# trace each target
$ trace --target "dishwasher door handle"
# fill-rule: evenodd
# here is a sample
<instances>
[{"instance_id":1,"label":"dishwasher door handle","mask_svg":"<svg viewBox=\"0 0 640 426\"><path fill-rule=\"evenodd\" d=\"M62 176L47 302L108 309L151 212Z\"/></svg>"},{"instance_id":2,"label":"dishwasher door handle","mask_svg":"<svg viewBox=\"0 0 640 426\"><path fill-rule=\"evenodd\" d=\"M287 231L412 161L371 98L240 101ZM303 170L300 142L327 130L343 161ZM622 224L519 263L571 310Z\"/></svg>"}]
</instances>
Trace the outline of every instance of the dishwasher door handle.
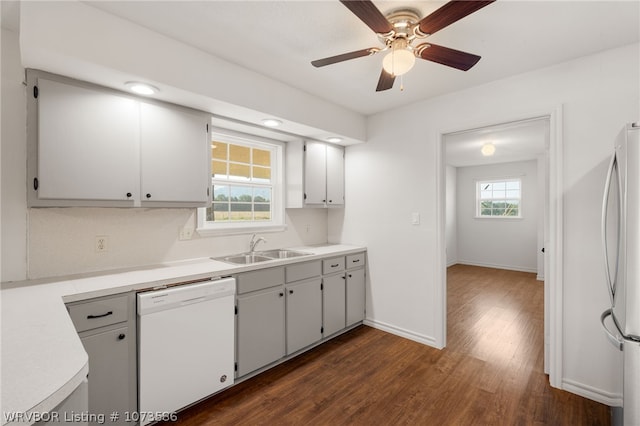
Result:
<instances>
[{"instance_id":1,"label":"dishwasher door handle","mask_svg":"<svg viewBox=\"0 0 640 426\"><path fill-rule=\"evenodd\" d=\"M203 297L198 297L186 300L180 302L180 306L190 305L191 304L200 302L206 300L206 297L202 296Z\"/></svg>"}]
</instances>

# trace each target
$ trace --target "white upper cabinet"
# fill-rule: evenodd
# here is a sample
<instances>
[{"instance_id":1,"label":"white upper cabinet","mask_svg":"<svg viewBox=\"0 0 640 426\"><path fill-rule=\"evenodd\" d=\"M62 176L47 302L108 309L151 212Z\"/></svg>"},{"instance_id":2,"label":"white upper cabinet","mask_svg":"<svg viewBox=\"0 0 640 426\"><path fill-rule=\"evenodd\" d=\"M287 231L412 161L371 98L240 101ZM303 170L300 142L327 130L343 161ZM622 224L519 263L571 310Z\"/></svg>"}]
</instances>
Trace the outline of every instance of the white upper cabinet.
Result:
<instances>
[{"instance_id":1,"label":"white upper cabinet","mask_svg":"<svg viewBox=\"0 0 640 426\"><path fill-rule=\"evenodd\" d=\"M166 207L200 207L209 204L210 170L209 114L169 104L142 99L112 90L37 71L28 71L29 92L27 133L28 137L28 206L41 207L49 206Z\"/></svg>"},{"instance_id":2,"label":"white upper cabinet","mask_svg":"<svg viewBox=\"0 0 640 426\"><path fill-rule=\"evenodd\" d=\"M157 202L185 202L208 203L210 142L207 124L210 118L205 115L147 103L141 103L141 172L142 200Z\"/></svg>"},{"instance_id":3,"label":"white upper cabinet","mask_svg":"<svg viewBox=\"0 0 640 426\"><path fill-rule=\"evenodd\" d=\"M307 142L304 157L304 182L305 204L310 205L318 204L323 206L326 202L326 144L319 142Z\"/></svg>"},{"instance_id":4,"label":"white upper cabinet","mask_svg":"<svg viewBox=\"0 0 640 426\"><path fill-rule=\"evenodd\" d=\"M305 142L288 142L287 147L287 161L286 165L287 175L287 208L340 206L344 206L344 148L340 146L314 141Z\"/></svg>"},{"instance_id":5,"label":"white upper cabinet","mask_svg":"<svg viewBox=\"0 0 640 426\"><path fill-rule=\"evenodd\" d=\"M139 155L138 151L139 127L138 123L139 109L135 100L105 92L97 91L41 79L38 85L38 145L37 180L34 184L40 199L95 200L131 200L137 189Z\"/></svg>"},{"instance_id":6,"label":"white upper cabinet","mask_svg":"<svg viewBox=\"0 0 640 426\"><path fill-rule=\"evenodd\" d=\"M336 145L326 144L326 201L328 205L344 205L344 148Z\"/></svg>"}]
</instances>

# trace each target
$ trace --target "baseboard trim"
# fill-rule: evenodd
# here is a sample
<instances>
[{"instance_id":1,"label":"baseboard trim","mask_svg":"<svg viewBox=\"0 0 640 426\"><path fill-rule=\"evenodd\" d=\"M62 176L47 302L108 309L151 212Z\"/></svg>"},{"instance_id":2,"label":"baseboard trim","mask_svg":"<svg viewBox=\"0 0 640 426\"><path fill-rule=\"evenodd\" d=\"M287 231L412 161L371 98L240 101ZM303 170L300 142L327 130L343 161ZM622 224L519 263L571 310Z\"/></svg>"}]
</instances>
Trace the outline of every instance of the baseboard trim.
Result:
<instances>
[{"instance_id":1,"label":"baseboard trim","mask_svg":"<svg viewBox=\"0 0 640 426\"><path fill-rule=\"evenodd\" d=\"M460 260L454 263L459 264L473 266L484 267L498 269L510 270L515 271L531 273L538 273L537 269L533 268L529 268L516 266L504 265L500 265L487 263L466 261Z\"/></svg>"},{"instance_id":2,"label":"baseboard trim","mask_svg":"<svg viewBox=\"0 0 640 426\"><path fill-rule=\"evenodd\" d=\"M424 335L386 323L374 320L369 319L365 319L363 323L368 326L405 338L415 341L419 343L439 349L443 348L436 346L436 341L433 337Z\"/></svg>"},{"instance_id":3,"label":"baseboard trim","mask_svg":"<svg viewBox=\"0 0 640 426\"><path fill-rule=\"evenodd\" d=\"M616 394L610 393L566 378L562 380L562 388L567 391L609 406L622 406L623 399L621 394Z\"/></svg>"}]
</instances>

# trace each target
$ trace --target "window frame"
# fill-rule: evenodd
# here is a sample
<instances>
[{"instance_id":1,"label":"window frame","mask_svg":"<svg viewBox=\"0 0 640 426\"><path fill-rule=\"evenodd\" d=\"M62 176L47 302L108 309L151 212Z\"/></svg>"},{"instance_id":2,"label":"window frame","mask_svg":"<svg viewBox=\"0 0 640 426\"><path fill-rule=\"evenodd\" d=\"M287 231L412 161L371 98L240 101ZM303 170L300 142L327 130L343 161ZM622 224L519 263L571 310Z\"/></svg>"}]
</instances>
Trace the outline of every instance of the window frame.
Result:
<instances>
[{"instance_id":1,"label":"window frame","mask_svg":"<svg viewBox=\"0 0 640 426\"><path fill-rule=\"evenodd\" d=\"M211 134L211 142L215 141L264 149L272 150L271 171L271 206L272 216L270 221L242 221L213 223L215 222L206 220L206 210L213 207L213 171L211 171L211 194L209 206L197 209L197 226L196 230L200 236L235 235L248 234L258 232L275 232L287 230L285 211L285 194L286 190L284 177L285 143L280 141L265 138L249 134L222 129L213 128ZM236 182L229 182L230 186ZM265 186L259 184L257 186Z\"/></svg>"},{"instance_id":2,"label":"window frame","mask_svg":"<svg viewBox=\"0 0 640 426\"><path fill-rule=\"evenodd\" d=\"M523 219L523 179L519 176L509 176L511 177L489 178L480 178L475 180L475 219L488 219L492 220L497 219L501 219L516 220ZM519 197L507 197L505 193L505 198L493 198L489 199L481 197L481 186L484 184L508 183L509 182L519 182ZM510 200L518 200L518 215L514 216L498 215L482 215L482 202L487 200L496 201L502 201L506 202Z\"/></svg>"}]
</instances>

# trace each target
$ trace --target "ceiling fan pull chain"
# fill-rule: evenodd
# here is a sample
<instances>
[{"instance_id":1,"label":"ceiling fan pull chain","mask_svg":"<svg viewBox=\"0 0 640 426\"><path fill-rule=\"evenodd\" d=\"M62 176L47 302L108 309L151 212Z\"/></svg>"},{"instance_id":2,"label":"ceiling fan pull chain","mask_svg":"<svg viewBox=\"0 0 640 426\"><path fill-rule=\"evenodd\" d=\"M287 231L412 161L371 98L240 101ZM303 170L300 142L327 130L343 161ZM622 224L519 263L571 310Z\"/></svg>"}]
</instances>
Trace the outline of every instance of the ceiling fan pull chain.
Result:
<instances>
[{"instance_id":1,"label":"ceiling fan pull chain","mask_svg":"<svg viewBox=\"0 0 640 426\"><path fill-rule=\"evenodd\" d=\"M403 76L404 75L400 75L400 90L403 91L404 91Z\"/></svg>"}]
</instances>

